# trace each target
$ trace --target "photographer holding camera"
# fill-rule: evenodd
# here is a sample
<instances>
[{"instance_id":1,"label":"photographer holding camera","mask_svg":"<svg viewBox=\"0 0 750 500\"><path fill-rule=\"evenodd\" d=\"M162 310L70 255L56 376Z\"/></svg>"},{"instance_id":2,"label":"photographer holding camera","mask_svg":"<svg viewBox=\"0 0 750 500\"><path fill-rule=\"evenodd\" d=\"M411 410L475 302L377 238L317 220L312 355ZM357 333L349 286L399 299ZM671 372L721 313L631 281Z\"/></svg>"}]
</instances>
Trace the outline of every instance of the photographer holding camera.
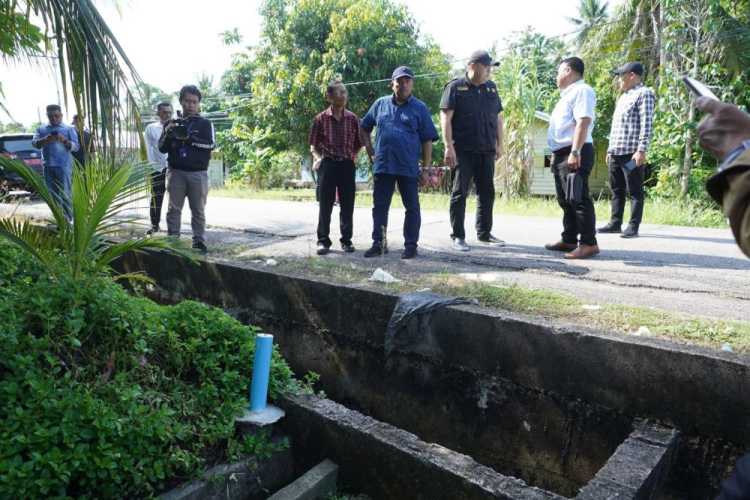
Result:
<instances>
[{"instance_id":1,"label":"photographer holding camera","mask_svg":"<svg viewBox=\"0 0 750 500\"><path fill-rule=\"evenodd\" d=\"M168 235L180 237L181 214L185 198L187 196L191 212L191 223L193 234L193 249L206 253L207 249L204 238L205 228L205 207L208 191L208 175L207 171L211 153L215 146L214 131L212 123L199 115L202 94L195 85L186 85L180 90L179 99L183 113L182 117L166 123L159 141L159 151L168 155L167 190L169 194L169 207L166 215Z\"/></svg>"}]
</instances>

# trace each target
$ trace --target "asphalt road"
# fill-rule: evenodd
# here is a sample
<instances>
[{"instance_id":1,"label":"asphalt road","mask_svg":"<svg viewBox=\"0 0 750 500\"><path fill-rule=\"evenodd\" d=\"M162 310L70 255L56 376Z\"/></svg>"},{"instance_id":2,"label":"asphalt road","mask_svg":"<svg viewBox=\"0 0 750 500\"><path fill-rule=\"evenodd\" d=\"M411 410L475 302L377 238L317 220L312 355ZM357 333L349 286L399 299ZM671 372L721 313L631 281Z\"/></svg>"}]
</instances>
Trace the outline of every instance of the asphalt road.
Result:
<instances>
[{"instance_id":1,"label":"asphalt road","mask_svg":"<svg viewBox=\"0 0 750 500\"><path fill-rule=\"evenodd\" d=\"M391 254L373 259L364 259L362 255L371 243L372 218L370 208L356 208L354 224L354 243L358 250L354 255L334 250L329 256L315 258L338 259L383 268L395 275L417 272L454 272L473 279L502 284L514 283L530 288L562 291L576 295L588 303L617 303L644 306L718 318L750 320L750 260L739 251L729 230L647 225L641 227L639 238L627 240L611 234L598 235L601 254L594 258L582 261L565 261L561 254L544 250L543 243L556 241L562 228L560 219L496 215L493 233L507 242L505 247L487 246L476 241L473 232L473 214L467 214L467 242L473 247L467 254L451 250L450 229L447 211L423 211L420 243L420 257L406 263L399 259L402 237L403 209L391 209L388 237ZM210 196L206 209L208 226L207 241L209 248L224 245L245 246L256 255L291 258L315 256L317 209L316 203L236 199ZM21 206L1 205L0 212L6 214L15 209L24 214L44 217L47 208L37 203L25 203ZM334 208L331 239L338 240L338 208ZM189 210L185 204L183 231L190 234ZM142 208L136 212L145 218L147 211Z\"/></svg>"}]
</instances>

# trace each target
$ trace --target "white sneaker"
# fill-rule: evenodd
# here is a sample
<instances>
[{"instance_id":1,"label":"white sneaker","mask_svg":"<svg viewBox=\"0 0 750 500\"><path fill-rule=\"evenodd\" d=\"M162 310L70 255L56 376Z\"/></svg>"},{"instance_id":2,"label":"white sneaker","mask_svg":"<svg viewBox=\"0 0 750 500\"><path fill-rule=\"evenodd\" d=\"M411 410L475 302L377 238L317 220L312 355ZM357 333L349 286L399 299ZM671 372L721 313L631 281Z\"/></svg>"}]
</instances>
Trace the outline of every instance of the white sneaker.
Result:
<instances>
[{"instance_id":1,"label":"white sneaker","mask_svg":"<svg viewBox=\"0 0 750 500\"><path fill-rule=\"evenodd\" d=\"M457 251L467 252L471 249L470 248L465 241L465 239L455 238L454 238L452 246L453 249Z\"/></svg>"}]
</instances>

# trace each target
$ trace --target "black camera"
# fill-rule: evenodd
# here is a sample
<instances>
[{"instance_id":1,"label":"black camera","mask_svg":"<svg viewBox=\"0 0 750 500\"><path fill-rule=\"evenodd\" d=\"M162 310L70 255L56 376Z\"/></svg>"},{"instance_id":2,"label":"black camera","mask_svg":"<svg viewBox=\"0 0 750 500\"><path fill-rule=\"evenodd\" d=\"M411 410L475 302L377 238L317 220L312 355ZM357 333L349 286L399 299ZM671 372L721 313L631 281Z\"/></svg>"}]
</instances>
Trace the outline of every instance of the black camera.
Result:
<instances>
[{"instance_id":1,"label":"black camera","mask_svg":"<svg viewBox=\"0 0 750 500\"><path fill-rule=\"evenodd\" d=\"M174 138L174 139L184 141L188 139L189 133L187 125L187 121L181 118L170 120L169 124L173 124L173 127L167 133Z\"/></svg>"}]
</instances>

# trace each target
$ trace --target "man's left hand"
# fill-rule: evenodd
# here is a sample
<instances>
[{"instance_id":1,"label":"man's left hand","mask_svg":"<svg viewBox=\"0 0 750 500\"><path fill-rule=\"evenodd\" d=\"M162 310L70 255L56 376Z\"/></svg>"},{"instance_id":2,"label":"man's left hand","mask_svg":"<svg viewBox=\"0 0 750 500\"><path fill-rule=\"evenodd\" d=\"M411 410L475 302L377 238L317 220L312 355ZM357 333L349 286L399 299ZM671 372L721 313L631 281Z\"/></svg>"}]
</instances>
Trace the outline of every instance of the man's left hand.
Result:
<instances>
[{"instance_id":1,"label":"man's left hand","mask_svg":"<svg viewBox=\"0 0 750 500\"><path fill-rule=\"evenodd\" d=\"M568 158L567 162L569 170L577 170L580 166L580 155L572 155L572 154L568 156Z\"/></svg>"},{"instance_id":2,"label":"man's left hand","mask_svg":"<svg viewBox=\"0 0 750 500\"><path fill-rule=\"evenodd\" d=\"M499 161L502 156L503 152L500 148L498 148L496 149L495 160L496 162Z\"/></svg>"},{"instance_id":3,"label":"man's left hand","mask_svg":"<svg viewBox=\"0 0 750 500\"><path fill-rule=\"evenodd\" d=\"M633 155L632 159L635 161L637 167L643 166L646 162L646 153L642 151L638 151Z\"/></svg>"}]
</instances>

